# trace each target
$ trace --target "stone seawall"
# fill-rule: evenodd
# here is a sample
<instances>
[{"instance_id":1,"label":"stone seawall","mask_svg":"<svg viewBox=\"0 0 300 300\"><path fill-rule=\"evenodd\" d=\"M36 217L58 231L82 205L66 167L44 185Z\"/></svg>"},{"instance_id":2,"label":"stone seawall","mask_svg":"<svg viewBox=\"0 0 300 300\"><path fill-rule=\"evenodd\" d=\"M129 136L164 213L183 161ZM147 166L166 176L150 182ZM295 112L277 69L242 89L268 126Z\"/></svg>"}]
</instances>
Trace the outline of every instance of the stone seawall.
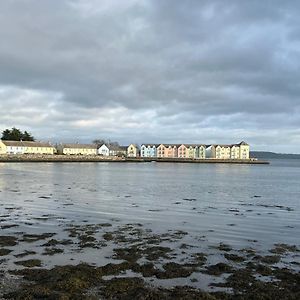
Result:
<instances>
[{"instance_id":1,"label":"stone seawall","mask_svg":"<svg viewBox=\"0 0 300 300\"><path fill-rule=\"evenodd\" d=\"M108 157L89 155L84 156L82 155L0 155L0 162L129 162L156 162L167 163L165 162L174 163L206 163L239 164L269 164L269 162L267 161L256 160L252 159L246 160L231 159L227 160L213 159L198 159L176 158L132 158L112 157Z\"/></svg>"}]
</instances>

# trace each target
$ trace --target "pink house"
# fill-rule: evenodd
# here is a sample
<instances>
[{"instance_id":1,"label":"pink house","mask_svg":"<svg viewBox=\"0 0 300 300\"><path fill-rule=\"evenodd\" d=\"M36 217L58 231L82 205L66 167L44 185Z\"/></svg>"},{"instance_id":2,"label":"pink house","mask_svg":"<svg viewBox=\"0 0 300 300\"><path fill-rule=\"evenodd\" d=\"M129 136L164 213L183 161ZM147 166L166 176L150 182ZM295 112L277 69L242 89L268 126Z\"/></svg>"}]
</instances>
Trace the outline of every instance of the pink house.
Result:
<instances>
[{"instance_id":1,"label":"pink house","mask_svg":"<svg viewBox=\"0 0 300 300\"><path fill-rule=\"evenodd\" d=\"M166 145L165 143L165 150L166 156L164 157L174 158L178 157L178 149L177 145L172 144L168 144Z\"/></svg>"}]
</instances>

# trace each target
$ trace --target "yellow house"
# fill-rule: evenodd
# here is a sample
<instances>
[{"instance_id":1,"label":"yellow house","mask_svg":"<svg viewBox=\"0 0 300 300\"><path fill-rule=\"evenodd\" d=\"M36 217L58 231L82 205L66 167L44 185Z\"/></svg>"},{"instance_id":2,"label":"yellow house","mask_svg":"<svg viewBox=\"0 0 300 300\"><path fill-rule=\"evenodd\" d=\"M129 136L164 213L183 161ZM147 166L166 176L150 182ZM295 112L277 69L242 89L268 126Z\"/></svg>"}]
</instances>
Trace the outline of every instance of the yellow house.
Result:
<instances>
[{"instance_id":1,"label":"yellow house","mask_svg":"<svg viewBox=\"0 0 300 300\"><path fill-rule=\"evenodd\" d=\"M25 148L22 142L20 141L14 141L0 140L0 154L24 154L25 150Z\"/></svg>"},{"instance_id":2,"label":"yellow house","mask_svg":"<svg viewBox=\"0 0 300 300\"><path fill-rule=\"evenodd\" d=\"M97 155L97 145L91 144L80 144L77 143L73 144L61 144L57 146L57 150L59 154L70 155Z\"/></svg>"},{"instance_id":3,"label":"yellow house","mask_svg":"<svg viewBox=\"0 0 300 300\"><path fill-rule=\"evenodd\" d=\"M3 154L50 154L54 155L55 149L51 144L47 143L28 141L10 141L2 140L4 141L0 141L0 153Z\"/></svg>"},{"instance_id":4,"label":"yellow house","mask_svg":"<svg viewBox=\"0 0 300 300\"><path fill-rule=\"evenodd\" d=\"M189 158L196 158L196 151L197 149L195 145L185 145L187 149L187 153L186 157Z\"/></svg>"},{"instance_id":5,"label":"yellow house","mask_svg":"<svg viewBox=\"0 0 300 300\"><path fill-rule=\"evenodd\" d=\"M50 143L34 142L29 141L25 141L23 142L22 142L25 148L25 154L47 154L52 155L55 153L55 149Z\"/></svg>"},{"instance_id":6,"label":"yellow house","mask_svg":"<svg viewBox=\"0 0 300 300\"><path fill-rule=\"evenodd\" d=\"M0 141L0 156L2 154L6 154L7 153L6 146L2 141L1 139Z\"/></svg>"},{"instance_id":7,"label":"yellow house","mask_svg":"<svg viewBox=\"0 0 300 300\"><path fill-rule=\"evenodd\" d=\"M134 144L130 144L127 149L127 157L137 157L138 155L138 146Z\"/></svg>"}]
</instances>

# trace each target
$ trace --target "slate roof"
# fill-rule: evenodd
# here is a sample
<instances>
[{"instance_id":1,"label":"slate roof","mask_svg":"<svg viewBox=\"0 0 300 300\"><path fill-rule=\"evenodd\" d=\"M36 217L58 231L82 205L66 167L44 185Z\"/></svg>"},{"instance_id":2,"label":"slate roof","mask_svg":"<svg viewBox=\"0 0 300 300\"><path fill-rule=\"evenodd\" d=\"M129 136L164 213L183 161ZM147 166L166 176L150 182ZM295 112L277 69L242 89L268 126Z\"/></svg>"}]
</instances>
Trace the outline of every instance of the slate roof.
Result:
<instances>
[{"instance_id":1,"label":"slate roof","mask_svg":"<svg viewBox=\"0 0 300 300\"><path fill-rule=\"evenodd\" d=\"M30 141L12 141L2 140L2 141L6 146L21 147L54 147L49 143L42 142Z\"/></svg>"}]
</instances>

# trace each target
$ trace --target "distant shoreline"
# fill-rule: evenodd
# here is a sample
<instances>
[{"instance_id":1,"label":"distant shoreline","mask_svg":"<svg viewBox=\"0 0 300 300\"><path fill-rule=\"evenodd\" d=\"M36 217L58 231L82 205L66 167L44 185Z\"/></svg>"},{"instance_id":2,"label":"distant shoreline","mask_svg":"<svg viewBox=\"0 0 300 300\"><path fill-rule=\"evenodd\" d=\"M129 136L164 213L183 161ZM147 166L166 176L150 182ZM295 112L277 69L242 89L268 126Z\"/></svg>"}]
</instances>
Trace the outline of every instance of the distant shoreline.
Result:
<instances>
[{"instance_id":1,"label":"distant shoreline","mask_svg":"<svg viewBox=\"0 0 300 300\"><path fill-rule=\"evenodd\" d=\"M209 159L211 158L203 159L174 158L128 158L114 157L92 156L84 156L50 155L0 155L0 162L12 162L16 163L35 162L107 162L138 163L152 162L165 163L167 162L172 163L206 163L234 164L269 164L269 162L265 160L255 160L251 159L247 160L231 159Z\"/></svg>"}]
</instances>

